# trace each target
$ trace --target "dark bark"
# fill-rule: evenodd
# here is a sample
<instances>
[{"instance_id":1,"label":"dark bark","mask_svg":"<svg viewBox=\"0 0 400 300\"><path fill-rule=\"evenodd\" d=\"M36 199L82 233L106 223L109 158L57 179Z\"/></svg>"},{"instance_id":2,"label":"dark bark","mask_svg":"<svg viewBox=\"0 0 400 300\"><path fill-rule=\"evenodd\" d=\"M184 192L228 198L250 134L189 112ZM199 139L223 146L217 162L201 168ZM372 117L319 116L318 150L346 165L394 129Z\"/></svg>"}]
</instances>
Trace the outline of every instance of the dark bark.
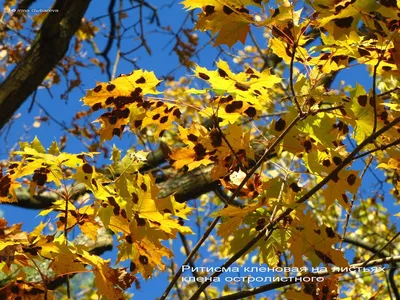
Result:
<instances>
[{"instance_id":1,"label":"dark bark","mask_svg":"<svg viewBox=\"0 0 400 300\"><path fill-rule=\"evenodd\" d=\"M81 21L89 5L90 0L57 0L51 9L59 12L50 12L45 19L30 49L0 86L0 129L4 126L22 104L37 88L48 74L64 56L69 46L71 40L81 23Z\"/></svg>"}]
</instances>

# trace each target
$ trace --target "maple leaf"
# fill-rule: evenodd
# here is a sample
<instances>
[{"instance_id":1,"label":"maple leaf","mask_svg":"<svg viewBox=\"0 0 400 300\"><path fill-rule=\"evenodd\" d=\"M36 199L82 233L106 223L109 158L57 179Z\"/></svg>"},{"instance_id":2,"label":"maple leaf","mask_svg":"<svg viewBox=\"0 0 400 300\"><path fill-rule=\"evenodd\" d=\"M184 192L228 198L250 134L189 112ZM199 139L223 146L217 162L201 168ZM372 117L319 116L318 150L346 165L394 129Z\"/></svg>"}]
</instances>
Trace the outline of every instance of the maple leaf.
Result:
<instances>
[{"instance_id":1,"label":"maple leaf","mask_svg":"<svg viewBox=\"0 0 400 300\"><path fill-rule=\"evenodd\" d=\"M393 119L392 113L384 107L383 100L379 97L373 98L372 94L367 94L362 86L357 83L355 88L351 90L350 94L352 99L350 109L346 109L346 111L349 115L348 122L354 126L354 137L358 144L360 143L372 133L374 126L374 120L375 116L374 111L374 101L376 101L376 130L380 129ZM385 138L395 139L398 137L397 126L394 127L385 132ZM377 141L381 143L385 140L381 137L379 137ZM372 145L367 145L366 149L373 147Z\"/></svg>"},{"instance_id":2,"label":"maple leaf","mask_svg":"<svg viewBox=\"0 0 400 300\"><path fill-rule=\"evenodd\" d=\"M311 261L313 266L317 266L322 262L328 264L328 263L343 267L348 265L347 261L344 257L344 253L339 250L334 249L332 246L340 241L339 236L329 227L325 225L318 226L317 223L311 215L310 210L306 214L300 212L296 212L296 217L291 226L291 236L289 240L290 246L289 248L294 258L294 265L298 267L303 266L303 256L307 256Z\"/></svg>"},{"instance_id":3,"label":"maple leaf","mask_svg":"<svg viewBox=\"0 0 400 300\"><path fill-rule=\"evenodd\" d=\"M195 72L197 77L208 82L213 90L221 96L215 100L213 104L218 106L217 112L217 116L233 124L241 115L245 115L251 118L255 117L258 111L262 109L262 105L267 105L271 103L269 92L272 92L274 86L282 80L278 76L272 75L268 69L261 72L249 67L245 72L241 72L236 74L231 71L228 64L222 60L217 61L217 70L211 71L196 65ZM210 106L200 113L209 117L215 113ZM222 121L221 126L227 124ZM225 93L227 95L222 97Z\"/></svg>"},{"instance_id":4,"label":"maple leaf","mask_svg":"<svg viewBox=\"0 0 400 300\"><path fill-rule=\"evenodd\" d=\"M90 254L84 250L78 249L77 252L83 261L92 266L93 266L93 272L95 277L94 281L98 289L97 293L99 297L101 296L105 296L107 300L112 300L125 299L123 291L130 287L131 285L137 279L132 275L127 273L125 268L114 269L110 267L110 260L105 260L98 256Z\"/></svg>"},{"instance_id":5,"label":"maple leaf","mask_svg":"<svg viewBox=\"0 0 400 300\"><path fill-rule=\"evenodd\" d=\"M15 189L21 186L16 180L18 174L9 174L3 175L3 173L1 169L0 172L0 202L17 202L17 198L15 193Z\"/></svg>"},{"instance_id":6,"label":"maple leaf","mask_svg":"<svg viewBox=\"0 0 400 300\"><path fill-rule=\"evenodd\" d=\"M245 5L250 4L256 4L251 1L221 1L204 1L200 2L191 0L187 0L182 2L186 8L191 9L202 7L202 12L198 14L198 19L195 28L203 31L210 30L213 35L216 35L214 46L225 44L231 47L238 41L242 42L244 44L248 33L250 29L250 24L254 23L253 19Z\"/></svg>"},{"instance_id":7,"label":"maple leaf","mask_svg":"<svg viewBox=\"0 0 400 300\"><path fill-rule=\"evenodd\" d=\"M230 217L226 220L219 226L218 233L221 237L226 239L238 229L242 223L245 217L249 214L255 211L262 206L262 203L254 203L256 204L251 204L243 208L233 206L229 206L225 208L218 212L218 215L224 217Z\"/></svg>"},{"instance_id":8,"label":"maple leaf","mask_svg":"<svg viewBox=\"0 0 400 300\"><path fill-rule=\"evenodd\" d=\"M160 100L145 99L144 96L148 94L159 94L156 87L161 81L157 79L153 72L149 72L141 70L137 70L128 75L123 75L107 83L100 83L94 88L88 91L86 95L82 100L85 105L89 105L93 111L110 108L111 110L101 115L95 122L101 122L100 132L101 142L112 139L114 135L121 138L126 126L130 125L132 130L143 128L155 127L154 136L159 138L164 131L170 127L172 122L180 118L181 112L177 106L168 104Z\"/></svg>"}]
</instances>

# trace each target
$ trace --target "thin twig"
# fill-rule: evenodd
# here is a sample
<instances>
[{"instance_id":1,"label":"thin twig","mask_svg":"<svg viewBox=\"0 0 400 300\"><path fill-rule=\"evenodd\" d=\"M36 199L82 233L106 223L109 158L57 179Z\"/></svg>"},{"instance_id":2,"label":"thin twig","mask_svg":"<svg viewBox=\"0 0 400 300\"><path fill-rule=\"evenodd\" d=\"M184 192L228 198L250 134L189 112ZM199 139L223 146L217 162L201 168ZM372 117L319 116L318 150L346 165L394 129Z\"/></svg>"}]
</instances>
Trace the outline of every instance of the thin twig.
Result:
<instances>
[{"instance_id":1,"label":"thin twig","mask_svg":"<svg viewBox=\"0 0 400 300\"><path fill-rule=\"evenodd\" d=\"M112 80L115 79L116 74L117 70L121 55L120 56L121 50L121 30L122 22L121 13L119 13L118 16L118 22L116 26L117 38L117 45L115 63L114 61L113 68L111 78ZM123 0L120 0L119 3L119 12L121 12L123 7Z\"/></svg>"},{"instance_id":2,"label":"thin twig","mask_svg":"<svg viewBox=\"0 0 400 300\"><path fill-rule=\"evenodd\" d=\"M383 57L383 53L379 58L377 63L374 67L373 74L372 93L372 100L374 116L373 131L371 132L375 132L377 128L377 106L376 99L377 101L376 90L376 83L377 73L377 69Z\"/></svg>"},{"instance_id":3,"label":"thin twig","mask_svg":"<svg viewBox=\"0 0 400 300\"><path fill-rule=\"evenodd\" d=\"M28 113L32 113L31 112L36 101L36 98L37 90L36 88L32 96L32 100L30 105L28 109Z\"/></svg>"},{"instance_id":4,"label":"thin twig","mask_svg":"<svg viewBox=\"0 0 400 300\"><path fill-rule=\"evenodd\" d=\"M375 152L379 151L383 151L390 147L400 144L400 139L398 139L393 142L374 149L372 149L361 154L355 157L354 159L358 159L368 155Z\"/></svg>"},{"instance_id":5,"label":"thin twig","mask_svg":"<svg viewBox=\"0 0 400 300\"><path fill-rule=\"evenodd\" d=\"M144 46L148 54L151 55L152 53L150 48L148 45L146 40L144 36L143 16L143 12L144 0L140 0L139 15L140 33L140 38L142 45L143 46Z\"/></svg>"},{"instance_id":6,"label":"thin twig","mask_svg":"<svg viewBox=\"0 0 400 300\"><path fill-rule=\"evenodd\" d=\"M186 256L187 255L189 255L191 251L190 250L188 242L185 236L181 233L179 233L180 239L181 237L182 244L184 248ZM193 275L195 278L199 278L200 277L198 273L192 260L189 261L189 266L191 267L191 271ZM200 282L199 283L196 279L196 283L198 287L201 285ZM208 299L208 297L205 291L204 292L205 299Z\"/></svg>"},{"instance_id":7,"label":"thin twig","mask_svg":"<svg viewBox=\"0 0 400 300\"><path fill-rule=\"evenodd\" d=\"M353 207L357 194L357 192L353 194L350 204L350 206L346 214L346 219L343 228L343 232L339 247L339 250L343 249L342 248L343 242L345 238L347 230L348 225L352 211ZM372 162L372 158L371 156L369 160L366 164L360 176L360 180L362 180L367 170L370 166Z\"/></svg>"},{"instance_id":8,"label":"thin twig","mask_svg":"<svg viewBox=\"0 0 400 300\"><path fill-rule=\"evenodd\" d=\"M396 87L388 91L382 93L376 96L379 97L384 97L391 94L392 93L396 92L400 90L400 87Z\"/></svg>"},{"instance_id":9,"label":"thin twig","mask_svg":"<svg viewBox=\"0 0 400 300\"><path fill-rule=\"evenodd\" d=\"M114 12L114 8L116 1L117 0L110 0L110 3L108 7L108 12L110 24L110 27L108 39L106 45L104 49L101 53L100 55L105 59L106 63L106 71L109 78L111 81L110 61L108 54L112 47L115 35L116 24L115 19Z\"/></svg>"},{"instance_id":10,"label":"thin twig","mask_svg":"<svg viewBox=\"0 0 400 300\"><path fill-rule=\"evenodd\" d=\"M295 103L297 110L300 115L301 119L302 118L304 114L301 109L299 102L298 102L294 88L294 78L293 80L294 72L294 61L297 45L296 43L293 43L292 54L290 64L290 70L289 68L290 74L290 79L289 83L292 94L294 104Z\"/></svg>"}]
</instances>

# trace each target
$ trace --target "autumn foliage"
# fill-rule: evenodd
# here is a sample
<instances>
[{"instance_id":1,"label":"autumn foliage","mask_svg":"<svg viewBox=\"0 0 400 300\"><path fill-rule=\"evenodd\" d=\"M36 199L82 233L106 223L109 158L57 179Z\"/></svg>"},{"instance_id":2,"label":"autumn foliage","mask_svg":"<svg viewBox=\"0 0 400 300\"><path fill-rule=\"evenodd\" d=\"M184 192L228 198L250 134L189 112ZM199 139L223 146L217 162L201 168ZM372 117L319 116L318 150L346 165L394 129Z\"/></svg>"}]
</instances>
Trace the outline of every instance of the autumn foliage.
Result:
<instances>
[{"instance_id":1,"label":"autumn foliage","mask_svg":"<svg viewBox=\"0 0 400 300\"><path fill-rule=\"evenodd\" d=\"M19 190L27 189L32 198L46 190L58 194L50 206L41 210L38 216L50 216L56 228L49 234L43 233L47 223L41 222L30 232L21 231L21 224L8 224L5 219L0 219L1 296L10 299L51 299L77 274L93 273L93 293L105 299L128 299L129 287L149 284L157 271L170 272L170 284L162 299L183 294L185 299L237 299L275 289L274 299L389 299L389 295L399 296L395 282L400 282L400 272L396 271L399 256L397 220L399 215L393 208L399 201L400 179L400 105L399 94L400 62L400 1L345 0L341 1L298 1L212 0L204 1L184 0L183 9L195 12L195 29L211 34L215 47L222 47L228 51L239 42L253 44L237 54L233 63L225 59L217 59L213 68L206 68L192 61L192 52L177 52L183 65L191 68L186 77L176 80L158 78L153 72L140 69L94 85L81 100L86 110L74 116L76 122L83 118L92 118L91 131L100 140L81 153L67 153L56 140L50 145L41 145L40 136L29 142L22 142L0 174L0 203L19 203ZM290 283L252 291L253 284L247 283L240 287L231 284L211 286L212 281L188 284L179 280L180 266L169 267L174 255L171 244L178 236L185 241L198 233L192 225L196 215L200 213L201 241L188 256L186 264L208 266L201 249L207 249L211 257L225 260L224 268L233 264L275 267L323 267L327 269L323 283ZM162 194L172 177L179 176L182 184L203 171L212 187L197 199L197 204L180 199L177 190ZM334 272L333 267L347 267L363 262L389 266L387 271L359 278ZM125 267L114 266L94 250L96 241L105 234L114 236L112 246L118 249L116 264L125 263ZM342 71L356 67L364 66L371 76L369 85L339 83ZM124 138L134 135L138 145L128 149L111 148L109 153L101 147L104 142ZM152 153L140 144L145 141L162 149L162 168L149 164ZM89 22L84 22L76 36L79 42L92 38L98 30ZM210 225L202 222L210 202L214 208ZM72 230L78 230L89 242L82 243L71 237ZM101 151L110 158L105 166L96 163ZM69 131L73 135L82 135L77 125ZM192 275L217 278L221 273ZM54 84L58 75L55 71L48 79ZM193 47L199 42L186 32ZM32 278L27 268L33 269L40 275ZM303 276L307 274L292 273L284 276ZM256 38L262 37L264 44L257 44ZM379 188L371 188L377 182L382 182ZM368 171L375 176L367 180ZM195 180L190 185L202 184Z\"/></svg>"}]
</instances>

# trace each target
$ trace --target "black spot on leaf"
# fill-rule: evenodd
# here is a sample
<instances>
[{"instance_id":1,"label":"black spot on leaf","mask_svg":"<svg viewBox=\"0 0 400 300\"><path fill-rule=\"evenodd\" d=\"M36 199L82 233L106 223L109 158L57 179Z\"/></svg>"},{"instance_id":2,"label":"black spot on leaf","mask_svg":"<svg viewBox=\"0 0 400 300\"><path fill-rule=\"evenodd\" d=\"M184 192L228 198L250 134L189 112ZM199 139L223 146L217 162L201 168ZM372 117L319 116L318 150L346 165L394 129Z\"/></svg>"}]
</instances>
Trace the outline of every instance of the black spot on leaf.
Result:
<instances>
[{"instance_id":1,"label":"black spot on leaf","mask_svg":"<svg viewBox=\"0 0 400 300\"><path fill-rule=\"evenodd\" d=\"M139 257L139 262L144 265L147 265L148 264L148 260L147 256L141 255Z\"/></svg>"},{"instance_id":2,"label":"black spot on leaf","mask_svg":"<svg viewBox=\"0 0 400 300\"><path fill-rule=\"evenodd\" d=\"M326 227L325 230L326 233L329 238L334 238L336 235L334 231L333 231L331 227Z\"/></svg>"},{"instance_id":3,"label":"black spot on leaf","mask_svg":"<svg viewBox=\"0 0 400 300\"><path fill-rule=\"evenodd\" d=\"M336 165L340 165L342 163L342 159L340 157L336 156L334 158L333 156L333 161Z\"/></svg>"},{"instance_id":4,"label":"black spot on leaf","mask_svg":"<svg viewBox=\"0 0 400 300\"><path fill-rule=\"evenodd\" d=\"M228 75L223 69L219 68L218 69L218 73L221 77L225 78L223 77L228 77Z\"/></svg>"},{"instance_id":5,"label":"black spot on leaf","mask_svg":"<svg viewBox=\"0 0 400 300\"><path fill-rule=\"evenodd\" d=\"M359 96L358 96L357 100L360 106L365 107L367 103L367 99L368 99L367 95L361 95Z\"/></svg>"},{"instance_id":6,"label":"black spot on leaf","mask_svg":"<svg viewBox=\"0 0 400 300\"><path fill-rule=\"evenodd\" d=\"M256 109L253 107L249 107L243 112L249 116L247 117L254 118L256 115Z\"/></svg>"},{"instance_id":7,"label":"black spot on leaf","mask_svg":"<svg viewBox=\"0 0 400 300\"><path fill-rule=\"evenodd\" d=\"M13 294L18 294L19 292L19 287L16 285L15 285L10 288L12 289L10 289Z\"/></svg>"},{"instance_id":8,"label":"black spot on leaf","mask_svg":"<svg viewBox=\"0 0 400 300\"><path fill-rule=\"evenodd\" d=\"M382 0L378 1L381 2L379 3L386 7L390 7L397 8L397 4L396 0Z\"/></svg>"},{"instance_id":9,"label":"black spot on leaf","mask_svg":"<svg viewBox=\"0 0 400 300\"><path fill-rule=\"evenodd\" d=\"M136 213L134 217L137 224L137 226L142 227L146 225L146 220L142 218L140 218Z\"/></svg>"},{"instance_id":10,"label":"black spot on leaf","mask_svg":"<svg viewBox=\"0 0 400 300\"><path fill-rule=\"evenodd\" d=\"M114 84L110 84L106 86L106 90L109 92L113 91L116 87Z\"/></svg>"},{"instance_id":11,"label":"black spot on leaf","mask_svg":"<svg viewBox=\"0 0 400 300\"><path fill-rule=\"evenodd\" d=\"M323 160L322 164L324 165L322 166L329 167L331 165L331 161L329 159L325 159L326 160Z\"/></svg>"},{"instance_id":12,"label":"black spot on leaf","mask_svg":"<svg viewBox=\"0 0 400 300\"><path fill-rule=\"evenodd\" d=\"M357 178L354 174L350 174L347 178L347 182L350 186L354 185L354 182L355 184Z\"/></svg>"},{"instance_id":13,"label":"black spot on leaf","mask_svg":"<svg viewBox=\"0 0 400 300\"><path fill-rule=\"evenodd\" d=\"M315 250L316 255L317 255L320 260L326 263L330 263L333 264L333 262L330 257L323 253L317 250Z\"/></svg>"},{"instance_id":14,"label":"black spot on leaf","mask_svg":"<svg viewBox=\"0 0 400 300\"><path fill-rule=\"evenodd\" d=\"M133 203L136 204L137 204L139 199L137 194L133 192L131 194Z\"/></svg>"},{"instance_id":15,"label":"black spot on leaf","mask_svg":"<svg viewBox=\"0 0 400 300\"><path fill-rule=\"evenodd\" d=\"M238 11L242 13L249 14L249 10L247 8L243 7L241 7Z\"/></svg>"},{"instance_id":16,"label":"black spot on leaf","mask_svg":"<svg viewBox=\"0 0 400 300\"><path fill-rule=\"evenodd\" d=\"M114 215L118 216L120 212L120 208L117 204L117 206L113 208L113 211Z\"/></svg>"},{"instance_id":17,"label":"black spot on leaf","mask_svg":"<svg viewBox=\"0 0 400 300\"><path fill-rule=\"evenodd\" d=\"M257 220L257 224L260 225L262 225L266 223L266 220L263 218L261 218Z\"/></svg>"},{"instance_id":18,"label":"black spot on leaf","mask_svg":"<svg viewBox=\"0 0 400 300\"><path fill-rule=\"evenodd\" d=\"M370 54L370 52L362 48L358 48L358 53L362 56L369 56Z\"/></svg>"},{"instance_id":19,"label":"black spot on leaf","mask_svg":"<svg viewBox=\"0 0 400 300\"><path fill-rule=\"evenodd\" d=\"M334 23L337 27L342 28L350 28L354 19L354 18L350 16L350 17L343 18L337 19L334 20Z\"/></svg>"},{"instance_id":20,"label":"black spot on leaf","mask_svg":"<svg viewBox=\"0 0 400 300\"><path fill-rule=\"evenodd\" d=\"M225 4L223 7L223 12L228 15L229 15L234 12L233 11L233 10L227 6Z\"/></svg>"},{"instance_id":21,"label":"black spot on leaf","mask_svg":"<svg viewBox=\"0 0 400 300\"><path fill-rule=\"evenodd\" d=\"M136 264L135 263L131 261L130 266L130 272L134 272L136 269Z\"/></svg>"},{"instance_id":22,"label":"black spot on leaf","mask_svg":"<svg viewBox=\"0 0 400 300\"><path fill-rule=\"evenodd\" d=\"M274 129L279 132L285 129L286 125L286 121L284 119L280 118L275 124L275 125Z\"/></svg>"},{"instance_id":23,"label":"black spot on leaf","mask_svg":"<svg viewBox=\"0 0 400 300\"><path fill-rule=\"evenodd\" d=\"M206 150L202 144L199 143L194 146L194 150L196 154L198 159L200 159L204 157L206 153Z\"/></svg>"},{"instance_id":24,"label":"black spot on leaf","mask_svg":"<svg viewBox=\"0 0 400 300\"><path fill-rule=\"evenodd\" d=\"M118 119L116 115L109 115L108 120L111 125L115 125L117 123Z\"/></svg>"},{"instance_id":25,"label":"black spot on leaf","mask_svg":"<svg viewBox=\"0 0 400 300\"><path fill-rule=\"evenodd\" d=\"M221 146L222 142L222 138L220 132L216 129L215 128L211 130L209 134L211 141L211 143L213 147L217 147Z\"/></svg>"},{"instance_id":26,"label":"black spot on leaf","mask_svg":"<svg viewBox=\"0 0 400 300\"><path fill-rule=\"evenodd\" d=\"M115 206L117 205L116 201L114 197L107 197L108 202L109 200L110 205Z\"/></svg>"},{"instance_id":27,"label":"black spot on leaf","mask_svg":"<svg viewBox=\"0 0 400 300\"><path fill-rule=\"evenodd\" d=\"M114 97L108 97L105 102L106 105L111 105L109 104L113 103L114 99Z\"/></svg>"},{"instance_id":28,"label":"black spot on leaf","mask_svg":"<svg viewBox=\"0 0 400 300\"><path fill-rule=\"evenodd\" d=\"M112 132L113 136L115 135L116 136L120 137L121 133L121 129L119 128L114 128Z\"/></svg>"},{"instance_id":29,"label":"black spot on leaf","mask_svg":"<svg viewBox=\"0 0 400 300\"><path fill-rule=\"evenodd\" d=\"M97 86L92 90L97 93L101 91L102 90L102 86L100 85Z\"/></svg>"},{"instance_id":30,"label":"black spot on leaf","mask_svg":"<svg viewBox=\"0 0 400 300\"><path fill-rule=\"evenodd\" d=\"M142 84L146 83L146 80L143 76L141 77L135 81L137 84Z\"/></svg>"},{"instance_id":31,"label":"black spot on leaf","mask_svg":"<svg viewBox=\"0 0 400 300\"><path fill-rule=\"evenodd\" d=\"M386 110L382 111L380 115L380 119L385 121L386 119L387 121L388 115L388 114Z\"/></svg>"},{"instance_id":32,"label":"black spot on leaf","mask_svg":"<svg viewBox=\"0 0 400 300\"><path fill-rule=\"evenodd\" d=\"M274 11L274 12L271 17L272 18L276 17L280 12L279 8L276 8Z\"/></svg>"},{"instance_id":33,"label":"black spot on leaf","mask_svg":"<svg viewBox=\"0 0 400 300\"><path fill-rule=\"evenodd\" d=\"M301 187L298 186L296 182L292 182L289 187L296 193L297 193L301 191Z\"/></svg>"},{"instance_id":34,"label":"black spot on leaf","mask_svg":"<svg viewBox=\"0 0 400 300\"><path fill-rule=\"evenodd\" d=\"M132 236L131 235L127 235L125 238L126 242L130 244L134 243L133 242Z\"/></svg>"},{"instance_id":35,"label":"black spot on leaf","mask_svg":"<svg viewBox=\"0 0 400 300\"><path fill-rule=\"evenodd\" d=\"M164 116L160 119L160 123L162 124L167 122L168 120L168 116Z\"/></svg>"},{"instance_id":36,"label":"black spot on leaf","mask_svg":"<svg viewBox=\"0 0 400 300\"><path fill-rule=\"evenodd\" d=\"M198 138L197 136L193 134L189 134L187 137L189 141L195 142L199 139Z\"/></svg>"},{"instance_id":37,"label":"black spot on leaf","mask_svg":"<svg viewBox=\"0 0 400 300\"><path fill-rule=\"evenodd\" d=\"M102 108L102 104L101 103L97 103L95 104L91 107L92 111L96 111Z\"/></svg>"},{"instance_id":38,"label":"black spot on leaf","mask_svg":"<svg viewBox=\"0 0 400 300\"><path fill-rule=\"evenodd\" d=\"M82 169L84 173L89 174L93 173L93 169L92 166L88 165L90 164L85 163L82 167Z\"/></svg>"},{"instance_id":39,"label":"black spot on leaf","mask_svg":"<svg viewBox=\"0 0 400 300\"><path fill-rule=\"evenodd\" d=\"M135 97L139 96L142 91L142 89L140 87L136 87L134 91L133 92L132 91L130 95L134 97Z\"/></svg>"},{"instance_id":40,"label":"black spot on leaf","mask_svg":"<svg viewBox=\"0 0 400 300\"><path fill-rule=\"evenodd\" d=\"M235 85L236 88L240 90L245 91L249 90L250 86L248 85L242 84L244 83L236 82Z\"/></svg>"},{"instance_id":41,"label":"black spot on leaf","mask_svg":"<svg viewBox=\"0 0 400 300\"><path fill-rule=\"evenodd\" d=\"M334 173L332 173L332 181L336 183L339 181L339 178L336 172Z\"/></svg>"},{"instance_id":42,"label":"black spot on leaf","mask_svg":"<svg viewBox=\"0 0 400 300\"><path fill-rule=\"evenodd\" d=\"M241 101L234 101L230 104L233 106L234 110L237 110L242 108L243 106L243 102Z\"/></svg>"},{"instance_id":43,"label":"black spot on leaf","mask_svg":"<svg viewBox=\"0 0 400 300\"><path fill-rule=\"evenodd\" d=\"M206 5L203 9L203 10L205 13L205 15L206 17L212 14L213 12L214 14L215 8L215 7L211 5Z\"/></svg>"},{"instance_id":44,"label":"black spot on leaf","mask_svg":"<svg viewBox=\"0 0 400 300\"><path fill-rule=\"evenodd\" d=\"M173 111L173 115L177 118L180 119L181 115L181 113L179 109L177 108Z\"/></svg>"},{"instance_id":45,"label":"black spot on leaf","mask_svg":"<svg viewBox=\"0 0 400 300\"><path fill-rule=\"evenodd\" d=\"M347 203L348 203L348 198L346 194L343 194L341 195L344 202Z\"/></svg>"},{"instance_id":46,"label":"black spot on leaf","mask_svg":"<svg viewBox=\"0 0 400 300\"><path fill-rule=\"evenodd\" d=\"M199 77L205 80L209 80L210 78L208 75L200 72L198 75L199 75Z\"/></svg>"},{"instance_id":47,"label":"black spot on leaf","mask_svg":"<svg viewBox=\"0 0 400 300\"><path fill-rule=\"evenodd\" d=\"M304 148L307 153L311 151L312 147L312 142L309 140L305 140L303 144Z\"/></svg>"}]
</instances>

